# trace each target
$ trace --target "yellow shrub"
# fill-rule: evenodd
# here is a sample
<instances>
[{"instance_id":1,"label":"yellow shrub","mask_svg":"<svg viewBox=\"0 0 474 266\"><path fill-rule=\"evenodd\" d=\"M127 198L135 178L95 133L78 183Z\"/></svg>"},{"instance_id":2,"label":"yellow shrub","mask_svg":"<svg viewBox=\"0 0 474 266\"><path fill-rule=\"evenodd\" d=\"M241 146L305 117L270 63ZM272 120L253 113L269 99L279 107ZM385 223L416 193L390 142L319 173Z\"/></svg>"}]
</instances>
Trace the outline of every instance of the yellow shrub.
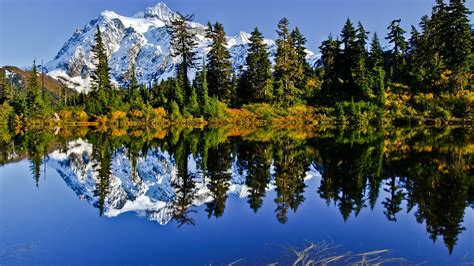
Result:
<instances>
[{"instance_id":1,"label":"yellow shrub","mask_svg":"<svg viewBox=\"0 0 474 266\"><path fill-rule=\"evenodd\" d=\"M126 131L122 129L113 129L111 134L113 135L111 136L121 136L126 135Z\"/></svg>"},{"instance_id":2,"label":"yellow shrub","mask_svg":"<svg viewBox=\"0 0 474 266\"><path fill-rule=\"evenodd\" d=\"M111 114L112 121L113 120L120 120L125 118L126 117L126 113L121 111L113 111Z\"/></svg>"},{"instance_id":3,"label":"yellow shrub","mask_svg":"<svg viewBox=\"0 0 474 266\"><path fill-rule=\"evenodd\" d=\"M137 110L133 110L131 113L131 116L134 118L139 118L143 117L143 113L141 111Z\"/></svg>"},{"instance_id":4,"label":"yellow shrub","mask_svg":"<svg viewBox=\"0 0 474 266\"><path fill-rule=\"evenodd\" d=\"M59 116L61 120L69 120L72 116L72 112L67 110L63 110L59 111Z\"/></svg>"},{"instance_id":5,"label":"yellow shrub","mask_svg":"<svg viewBox=\"0 0 474 266\"><path fill-rule=\"evenodd\" d=\"M165 109L161 107L153 109L154 114L156 115L158 119L166 117L167 113Z\"/></svg>"},{"instance_id":6,"label":"yellow shrub","mask_svg":"<svg viewBox=\"0 0 474 266\"><path fill-rule=\"evenodd\" d=\"M239 121L253 121L256 119L256 115L248 110L244 109L238 109L226 108L225 111L226 115L230 121L238 122Z\"/></svg>"},{"instance_id":7,"label":"yellow shrub","mask_svg":"<svg viewBox=\"0 0 474 266\"><path fill-rule=\"evenodd\" d=\"M101 124L104 124L108 122L108 120L107 116L98 116L96 119L97 122Z\"/></svg>"},{"instance_id":8,"label":"yellow shrub","mask_svg":"<svg viewBox=\"0 0 474 266\"><path fill-rule=\"evenodd\" d=\"M81 121L86 121L88 120L88 116L86 112L84 111L78 111L74 113L75 119Z\"/></svg>"},{"instance_id":9,"label":"yellow shrub","mask_svg":"<svg viewBox=\"0 0 474 266\"><path fill-rule=\"evenodd\" d=\"M143 135L143 131L141 130L135 130L131 132L131 136L134 137L139 137Z\"/></svg>"},{"instance_id":10,"label":"yellow shrub","mask_svg":"<svg viewBox=\"0 0 474 266\"><path fill-rule=\"evenodd\" d=\"M153 135L153 138L158 139L165 139L163 138L167 135L167 131L165 130L161 130L157 132Z\"/></svg>"}]
</instances>

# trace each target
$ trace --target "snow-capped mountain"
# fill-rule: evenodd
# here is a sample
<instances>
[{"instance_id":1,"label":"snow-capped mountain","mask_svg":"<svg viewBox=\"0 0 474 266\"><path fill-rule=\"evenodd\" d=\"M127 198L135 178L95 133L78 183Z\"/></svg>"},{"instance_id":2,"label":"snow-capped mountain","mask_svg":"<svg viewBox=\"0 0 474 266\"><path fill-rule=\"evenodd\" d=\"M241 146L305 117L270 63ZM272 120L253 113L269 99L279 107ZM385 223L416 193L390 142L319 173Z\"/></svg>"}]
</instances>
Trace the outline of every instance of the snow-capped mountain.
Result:
<instances>
[{"instance_id":1,"label":"snow-capped mountain","mask_svg":"<svg viewBox=\"0 0 474 266\"><path fill-rule=\"evenodd\" d=\"M169 153L157 149L151 150L138 158L135 172L128 157L126 148L121 148L114 153L110 167L111 173L106 195L104 201L104 215L108 217L115 217L126 212L135 212L138 216L145 217L151 221L155 221L163 225L168 223L172 218L172 205L177 196L172 184L178 182L176 165ZM51 153L48 157L47 164L57 171L71 189L77 194L80 199L86 200L95 207L99 207L100 197L97 192L100 181L98 171L102 165L92 157L93 145L81 138L68 143L66 150L58 150ZM212 194L207 186L207 181L197 172L196 163L193 157L189 155L188 172L193 173L196 189L189 207L200 206L213 200ZM244 198L248 196L249 189L246 184L246 173L240 173L236 169L235 159L230 170L232 174L229 184L227 194ZM320 174L313 169L307 173L306 179L312 178ZM267 185L267 190L275 189L273 180Z\"/></svg>"},{"instance_id":2,"label":"snow-capped mountain","mask_svg":"<svg viewBox=\"0 0 474 266\"><path fill-rule=\"evenodd\" d=\"M120 85L126 83L130 60L132 58L136 61L136 76L140 83L147 84L152 81L159 81L175 75L176 65L180 60L171 56L170 35L168 31L170 22L177 14L169 9L164 3L159 3L153 7L149 7L131 17L122 16L112 11L105 11L82 28L77 30L63 46L53 60L47 62L44 66L49 75L66 83L70 87L78 91L88 91L90 84L90 73L94 68L93 57L91 51L97 26L100 27L108 55L113 81ZM234 71L238 71L244 67L249 41L250 33L240 32L234 36L227 37L227 46L230 52ZM200 58L196 60L196 65L200 65L209 50L210 39L205 38L205 25L193 22L191 26L195 32L198 45L196 49ZM276 45L274 40L266 39L272 61L276 51ZM318 56L308 50L307 60L312 66L316 61ZM191 69L190 78L195 77L196 69Z\"/></svg>"}]
</instances>

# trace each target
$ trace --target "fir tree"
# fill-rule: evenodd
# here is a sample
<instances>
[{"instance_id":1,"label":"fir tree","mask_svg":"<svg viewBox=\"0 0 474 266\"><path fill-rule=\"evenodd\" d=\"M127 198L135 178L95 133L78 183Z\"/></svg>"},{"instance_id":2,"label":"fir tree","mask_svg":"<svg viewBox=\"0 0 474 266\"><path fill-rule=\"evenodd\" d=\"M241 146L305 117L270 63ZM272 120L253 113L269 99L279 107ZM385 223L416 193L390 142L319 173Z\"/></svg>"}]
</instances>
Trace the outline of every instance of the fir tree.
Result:
<instances>
[{"instance_id":1,"label":"fir tree","mask_svg":"<svg viewBox=\"0 0 474 266\"><path fill-rule=\"evenodd\" d=\"M26 99L27 109L26 111L28 116L37 118L41 118L43 115L46 107L42 96L41 84L38 78L38 74L37 67L35 61L33 61L33 64L28 81L27 91L27 95Z\"/></svg>"},{"instance_id":2,"label":"fir tree","mask_svg":"<svg viewBox=\"0 0 474 266\"><path fill-rule=\"evenodd\" d=\"M409 76L408 84L409 82L412 87L417 88L423 86L423 82L426 77L424 65L426 64L422 59L420 51L422 47L422 39L420 34L416 27L412 25L411 29L410 36L408 43L407 54L407 71Z\"/></svg>"},{"instance_id":3,"label":"fir tree","mask_svg":"<svg viewBox=\"0 0 474 266\"><path fill-rule=\"evenodd\" d=\"M5 102L10 102L14 97L14 92L10 82L5 75L4 73L1 78L0 85L0 104L2 104Z\"/></svg>"},{"instance_id":4,"label":"fir tree","mask_svg":"<svg viewBox=\"0 0 474 266\"><path fill-rule=\"evenodd\" d=\"M189 67L195 67L194 61L196 57L196 53L195 49L197 45L193 31L191 27L191 23L193 19L194 15L183 15L178 13L178 16L171 21L171 28L170 32L171 36L172 56L181 58L181 63L177 67L177 76L180 81L187 96L189 96L191 88L188 78Z\"/></svg>"},{"instance_id":5,"label":"fir tree","mask_svg":"<svg viewBox=\"0 0 474 266\"><path fill-rule=\"evenodd\" d=\"M401 19L397 19L392 21L387 29L389 32L386 38L393 47L392 51L390 53L390 66L389 77L392 81L396 82L400 80L400 76L404 70L405 62L405 55L407 48L407 43L404 36L405 32L400 25Z\"/></svg>"},{"instance_id":6,"label":"fir tree","mask_svg":"<svg viewBox=\"0 0 474 266\"><path fill-rule=\"evenodd\" d=\"M207 80L207 74L206 65L203 61L202 70L199 77L199 81L197 86L198 90L197 93L198 97L198 101L201 109L200 108L201 114L202 114L206 117L208 117L210 111L209 110L210 107L209 102L209 98Z\"/></svg>"},{"instance_id":7,"label":"fir tree","mask_svg":"<svg viewBox=\"0 0 474 266\"><path fill-rule=\"evenodd\" d=\"M189 98L187 103L186 110L188 112L195 117L199 116L201 112L200 113L200 108L198 100L198 98L195 87L193 87L192 91L191 89L191 94Z\"/></svg>"},{"instance_id":8,"label":"fir tree","mask_svg":"<svg viewBox=\"0 0 474 266\"><path fill-rule=\"evenodd\" d=\"M453 83L456 90L459 90L465 87L468 79L466 74L467 74L472 66L473 59L472 50L472 41L473 39L468 17L471 13L465 5L465 0L451 0L447 8L446 32L444 37L446 41L446 46L443 54L447 68L453 72L452 77Z\"/></svg>"},{"instance_id":9,"label":"fir tree","mask_svg":"<svg viewBox=\"0 0 474 266\"><path fill-rule=\"evenodd\" d=\"M302 89L307 86L306 85L308 78L312 75L312 71L311 67L306 60L307 53L306 52L306 47L305 47L307 40L300 31L298 27L296 27L292 30L291 34L291 38L297 55L299 66L300 67L302 68L303 74L300 81L298 82L297 87L302 88Z\"/></svg>"},{"instance_id":10,"label":"fir tree","mask_svg":"<svg viewBox=\"0 0 474 266\"><path fill-rule=\"evenodd\" d=\"M239 94L241 98L247 98L259 102L267 101L271 99L272 92L271 91L271 87L268 86L271 81L272 76L271 71L271 63L269 59L269 55L267 50L267 46L264 42L263 36L256 27L251 34L246 62L247 68L242 75L242 79L245 79L245 86L239 86Z\"/></svg>"},{"instance_id":11,"label":"fir tree","mask_svg":"<svg viewBox=\"0 0 474 266\"><path fill-rule=\"evenodd\" d=\"M377 98L377 103L382 107L385 103L385 72L383 68L383 62L384 64L383 55L383 51L380 44L378 37L376 33L374 33L370 50L369 57L368 66L370 70L371 81L370 88Z\"/></svg>"},{"instance_id":12,"label":"fir tree","mask_svg":"<svg viewBox=\"0 0 474 266\"><path fill-rule=\"evenodd\" d=\"M173 85L170 89L169 91L168 102L171 104L173 103L178 105L179 106L179 110L183 110L185 102L185 98L184 94L183 87L179 79L174 79ZM171 105L169 107L171 110Z\"/></svg>"},{"instance_id":13,"label":"fir tree","mask_svg":"<svg viewBox=\"0 0 474 266\"><path fill-rule=\"evenodd\" d=\"M95 42L92 47L92 51L95 62L95 70L92 75L93 83L93 87L89 103L88 108L89 113L94 114L105 114L109 106L109 102L111 97L115 96L116 92L112 92L112 88L110 80L109 73L110 69L108 65L108 59L105 47L102 39L101 32L98 25L95 35Z\"/></svg>"},{"instance_id":14,"label":"fir tree","mask_svg":"<svg viewBox=\"0 0 474 266\"><path fill-rule=\"evenodd\" d=\"M355 64L352 69L354 80L357 90L355 94L356 99L361 100L367 101L371 99L372 95L372 91L369 86L369 74L367 70L367 64L368 54L366 48L367 41L369 32L365 30L361 22L359 22L356 35L355 52Z\"/></svg>"},{"instance_id":15,"label":"fir tree","mask_svg":"<svg viewBox=\"0 0 474 266\"><path fill-rule=\"evenodd\" d=\"M143 100L141 95L140 94L139 86L138 85L136 80L135 69L135 64L133 59L131 57L130 61L129 72L128 97L128 101L132 110L142 110L144 106Z\"/></svg>"},{"instance_id":16,"label":"fir tree","mask_svg":"<svg viewBox=\"0 0 474 266\"><path fill-rule=\"evenodd\" d=\"M357 93L358 89L354 79L354 71L357 67L358 52L357 43L357 32L349 18L348 18L341 32L341 39L340 44L343 44L343 49L337 59L336 68L336 77L339 81L339 86L335 89L339 89L339 100L348 100L354 97Z\"/></svg>"},{"instance_id":17,"label":"fir tree","mask_svg":"<svg viewBox=\"0 0 474 266\"><path fill-rule=\"evenodd\" d=\"M286 106L295 103L299 95L301 95L301 90L297 86L298 82L300 81L303 74L299 63L298 62L298 57L288 28L289 24L288 19L284 18L278 22L277 32L279 36L276 42L277 44L277 51L275 60L274 79L275 77L274 89L274 93L277 101Z\"/></svg>"},{"instance_id":18,"label":"fir tree","mask_svg":"<svg viewBox=\"0 0 474 266\"><path fill-rule=\"evenodd\" d=\"M214 26L208 29L208 36L211 37L211 41L210 50L208 54L208 63L207 67L208 71L207 76L209 87L209 92L210 96L216 97L220 100L227 103L231 102L232 92L232 67L229 52L226 47L227 42L223 25L217 22Z\"/></svg>"},{"instance_id":19,"label":"fir tree","mask_svg":"<svg viewBox=\"0 0 474 266\"><path fill-rule=\"evenodd\" d=\"M323 67L322 82L321 98L327 103L335 101L338 97L339 91L335 88L338 83L337 76L337 62L339 54L340 54L339 43L338 41L333 39L332 35L329 35L327 40L323 41L319 48L321 52L321 59Z\"/></svg>"}]
</instances>

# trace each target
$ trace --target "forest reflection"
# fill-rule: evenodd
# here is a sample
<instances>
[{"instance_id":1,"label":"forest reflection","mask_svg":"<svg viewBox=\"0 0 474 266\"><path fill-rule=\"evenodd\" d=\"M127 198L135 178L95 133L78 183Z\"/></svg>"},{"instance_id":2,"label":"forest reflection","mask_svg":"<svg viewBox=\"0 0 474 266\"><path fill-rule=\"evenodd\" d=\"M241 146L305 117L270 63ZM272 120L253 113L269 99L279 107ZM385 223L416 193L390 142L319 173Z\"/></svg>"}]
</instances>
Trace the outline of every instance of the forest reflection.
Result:
<instances>
[{"instance_id":1,"label":"forest reflection","mask_svg":"<svg viewBox=\"0 0 474 266\"><path fill-rule=\"evenodd\" d=\"M453 250L459 236L465 229L462 225L466 207L474 208L473 144L471 128L369 128L362 130L337 129L317 130L305 128L258 128L252 129L231 127L209 128L185 128L120 130L103 128L65 128L54 131L40 130L14 133L1 131L1 143L0 166L25 158L30 161L30 171L36 185L41 187L42 165L53 150L67 151L69 141L81 138L92 144L93 149L91 158L71 158L80 162L93 161L98 165L98 177L94 193L100 214L104 213L111 184L111 165L114 154L120 149L125 150L131 166L130 180L135 184L143 182L136 160L147 155L149 150L158 150L168 153L176 170L176 177L170 181L174 196L168 204L172 216L178 226L194 225L197 208L193 203L199 196L197 186L205 186L212 200L206 200L204 209L210 219L224 216L233 173L243 177L242 181L247 187L246 201L255 214L260 209L270 186L275 189L274 210L276 219L283 224L288 222L288 213L297 211L305 199L304 193L307 188L305 178L309 169L316 169L321 175L321 181L314 195L337 207L344 220L356 217L365 208L374 209L377 204L381 204L384 214L389 221L396 222L399 212L412 212L418 223L426 224L426 230L432 240L442 237L449 251Z\"/></svg>"}]
</instances>

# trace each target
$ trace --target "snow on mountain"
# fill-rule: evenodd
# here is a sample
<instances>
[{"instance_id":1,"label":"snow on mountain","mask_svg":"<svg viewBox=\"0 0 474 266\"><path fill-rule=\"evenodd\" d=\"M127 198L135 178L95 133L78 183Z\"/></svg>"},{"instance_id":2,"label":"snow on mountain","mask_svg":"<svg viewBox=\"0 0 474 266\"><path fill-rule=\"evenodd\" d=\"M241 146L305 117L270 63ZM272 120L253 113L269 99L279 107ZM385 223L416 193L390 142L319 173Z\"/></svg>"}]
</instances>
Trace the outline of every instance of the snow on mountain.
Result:
<instances>
[{"instance_id":1,"label":"snow on mountain","mask_svg":"<svg viewBox=\"0 0 474 266\"><path fill-rule=\"evenodd\" d=\"M115 217L126 212L134 212L139 216L144 217L151 221L155 221L163 225L168 223L172 218L172 204L177 196L172 184L177 181L177 170L174 160L169 153L157 149L151 150L138 158L135 172L132 167L125 148L121 148L114 153L110 167L111 172L107 195L104 200L104 215L108 217ZM51 153L48 158L47 164L57 171L71 189L77 194L80 199L86 200L92 205L99 208L100 200L97 191L100 180L98 171L101 167L100 163L92 159L93 145L84 140L78 139L68 143L66 150L58 150ZM214 199L205 183L209 180L203 180L203 176L198 174L195 159L189 155L188 171L195 174L196 192L189 207L200 206ZM246 185L246 173L241 173L237 170L236 159L229 170L232 174L227 194L244 198L248 196L249 189ZM310 169L307 173L306 181L320 174L316 170ZM273 179L266 189L272 191L275 187ZM271 170L272 176L275 171Z\"/></svg>"},{"instance_id":2,"label":"snow on mountain","mask_svg":"<svg viewBox=\"0 0 474 266\"><path fill-rule=\"evenodd\" d=\"M159 3L153 7L149 7L131 17L122 16L112 11L104 11L96 18L92 20L81 29L77 29L60 50L53 60L47 62L44 66L49 75L61 81L77 91L86 92L90 89L90 74L94 67L94 60L91 52L97 25L101 29L103 40L106 46L112 78L114 84L126 84L128 71L131 57L135 59L137 80L141 83L146 84L153 80L160 81L175 75L175 67L179 60L171 56L170 38L169 29L170 22L177 14L169 9L164 3ZM250 34L240 31L237 35L227 37L227 46L231 54L232 66L236 72L244 68ZM205 54L209 51L210 40L205 37L205 25L193 22L191 26L195 32L198 45L196 49L199 58L195 61L197 66L201 65ZM264 41L268 44L272 62L276 51L276 45L274 41L268 39ZM318 57L314 54L308 51L308 63L313 64ZM196 69L191 69L190 78L195 77Z\"/></svg>"}]
</instances>

